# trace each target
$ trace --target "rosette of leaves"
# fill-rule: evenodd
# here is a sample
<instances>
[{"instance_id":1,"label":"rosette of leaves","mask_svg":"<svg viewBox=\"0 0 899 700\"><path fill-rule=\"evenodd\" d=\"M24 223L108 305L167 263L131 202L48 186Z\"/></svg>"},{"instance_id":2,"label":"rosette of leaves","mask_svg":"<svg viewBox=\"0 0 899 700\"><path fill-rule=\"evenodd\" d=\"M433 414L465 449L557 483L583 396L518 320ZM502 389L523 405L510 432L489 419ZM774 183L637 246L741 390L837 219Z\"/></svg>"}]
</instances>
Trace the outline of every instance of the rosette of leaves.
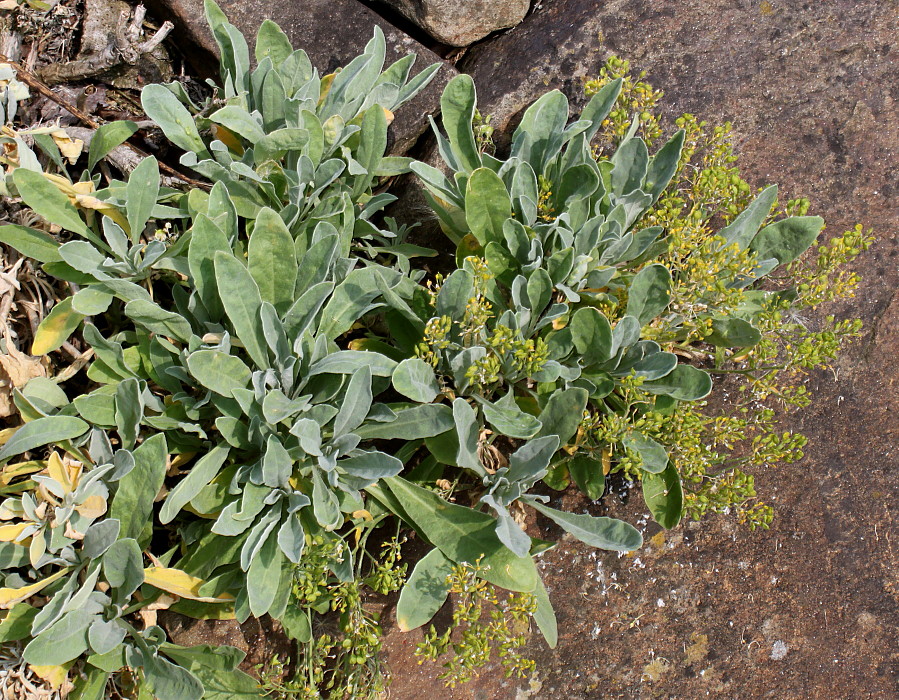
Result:
<instances>
[{"instance_id":1,"label":"rosette of leaves","mask_svg":"<svg viewBox=\"0 0 899 700\"><path fill-rule=\"evenodd\" d=\"M679 476L662 445L633 427L620 434L620 445L590 446L580 425L582 415L618 414L632 422L645 412L669 413L676 402L702 400L712 389L712 380L705 370L680 361L674 351L687 336L681 311L670 306L679 271L662 263L668 244L662 226L640 227L640 221L657 201L679 167L685 132L679 131L653 156L637 133L637 118L610 158L598 158L589 145L616 102L622 80L612 80L594 95L578 118L570 124L568 101L558 90L546 94L529 107L514 134L508 158L501 159L479 151L472 125L477 106L472 79L462 74L448 84L441 102L444 134L432 123L448 174L418 161L412 165L443 228L467 262L444 281L422 338L427 355L458 393L472 395L481 406L473 433L488 425L494 435L523 438L556 433L562 443L546 482L556 485L563 469L593 498L600 496L611 450L637 457L648 507L661 525L671 527L680 520L683 496ZM824 223L819 217L790 217L763 227L776 197L776 187L768 187L714 239L722 260L710 274L715 289L736 290L740 303L719 304L712 293L694 299L706 331L699 341L724 348L752 347L762 336L752 322L772 293L748 288L780 265L791 263L814 242ZM468 261L480 259L486 271L478 291L477 273ZM636 383L645 399L634 406L627 397ZM483 317L472 331L472 307L481 304ZM510 347L532 360L528 363L510 361ZM438 460L451 463L447 453L430 441ZM495 397L504 395L502 411Z\"/></svg>"}]
</instances>

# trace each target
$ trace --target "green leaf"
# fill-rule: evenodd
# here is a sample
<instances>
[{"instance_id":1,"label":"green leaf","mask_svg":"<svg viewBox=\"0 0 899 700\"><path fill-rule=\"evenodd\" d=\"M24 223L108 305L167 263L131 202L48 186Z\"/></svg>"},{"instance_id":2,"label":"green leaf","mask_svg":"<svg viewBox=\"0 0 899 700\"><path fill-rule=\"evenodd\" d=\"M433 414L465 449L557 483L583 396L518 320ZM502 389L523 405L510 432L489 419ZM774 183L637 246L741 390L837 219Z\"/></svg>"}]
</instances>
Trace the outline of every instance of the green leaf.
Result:
<instances>
[{"instance_id":1,"label":"green leaf","mask_svg":"<svg viewBox=\"0 0 899 700\"><path fill-rule=\"evenodd\" d=\"M193 334L190 324L185 318L178 313L167 311L153 302L140 299L136 299L127 303L124 308L125 314L137 324L152 332L187 343L192 338Z\"/></svg>"},{"instance_id":2,"label":"green leaf","mask_svg":"<svg viewBox=\"0 0 899 700\"><path fill-rule=\"evenodd\" d=\"M333 434L335 438L354 431L362 424L369 411L372 401L372 373L369 366L364 365L353 373L348 384L344 399L339 411L334 420L333 429Z\"/></svg>"},{"instance_id":3,"label":"green leaf","mask_svg":"<svg viewBox=\"0 0 899 700\"><path fill-rule=\"evenodd\" d=\"M309 370L308 377L326 373L333 374L354 374L361 366L367 366L373 376L390 377L395 370L397 363L384 355L374 352L350 350L342 350L328 355L312 365Z\"/></svg>"},{"instance_id":4,"label":"green leaf","mask_svg":"<svg viewBox=\"0 0 899 700\"><path fill-rule=\"evenodd\" d=\"M21 640L31 636L31 629L34 619L40 611L40 608L35 608L23 602L14 605L7 613L0 624L0 643L7 643Z\"/></svg>"},{"instance_id":5,"label":"green leaf","mask_svg":"<svg viewBox=\"0 0 899 700\"><path fill-rule=\"evenodd\" d=\"M669 458L665 448L654 440L638 432L632 431L622 439L622 445L627 449L637 453L642 460L641 469L646 472L657 474L661 472L667 467Z\"/></svg>"},{"instance_id":6,"label":"green leaf","mask_svg":"<svg viewBox=\"0 0 899 700\"><path fill-rule=\"evenodd\" d=\"M387 136L388 126L383 108L379 104L375 104L367 110L363 119L359 146L355 154L356 161L366 170L365 174L357 177L353 187L352 196L354 201L358 200L360 196L370 188L387 146Z\"/></svg>"},{"instance_id":7,"label":"green leaf","mask_svg":"<svg viewBox=\"0 0 899 700\"><path fill-rule=\"evenodd\" d=\"M205 214L200 214L195 217L192 228L187 257L193 284L203 303L212 318L218 320L224 312L218 293L215 276L214 256L218 252L232 253L226 234Z\"/></svg>"},{"instance_id":8,"label":"green leaf","mask_svg":"<svg viewBox=\"0 0 899 700\"><path fill-rule=\"evenodd\" d=\"M768 216L777 197L778 189L775 184L766 188L726 227L721 230L718 235L722 236L730 244L737 243L741 249L747 248L758 232L761 225Z\"/></svg>"},{"instance_id":9,"label":"green leaf","mask_svg":"<svg viewBox=\"0 0 899 700\"><path fill-rule=\"evenodd\" d=\"M797 216L778 221L763 228L752 240L748 248L757 254L759 260L777 259L780 265L791 263L813 244L824 226L824 220L817 216Z\"/></svg>"},{"instance_id":10,"label":"green leaf","mask_svg":"<svg viewBox=\"0 0 899 700\"><path fill-rule=\"evenodd\" d=\"M580 388L571 388L556 391L548 400L540 415L542 427L536 436L540 437L552 435L558 435L563 446L575 433L583 417L583 412L589 397L587 390Z\"/></svg>"},{"instance_id":11,"label":"green leaf","mask_svg":"<svg viewBox=\"0 0 899 700\"><path fill-rule=\"evenodd\" d=\"M111 152L115 148L123 143L139 130L139 126L134 122L126 120L118 120L101 125L94 134L91 140L88 156L88 170L92 171L98 162Z\"/></svg>"},{"instance_id":12,"label":"green leaf","mask_svg":"<svg viewBox=\"0 0 899 700\"><path fill-rule=\"evenodd\" d=\"M111 673L95 667L86 666L83 670L74 680L74 687L69 696L69 700L103 700L106 695L106 686ZM111 122L112 125L118 122Z\"/></svg>"},{"instance_id":13,"label":"green leaf","mask_svg":"<svg viewBox=\"0 0 899 700\"><path fill-rule=\"evenodd\" d=\"M476 98L474 82L468 74L459 74L447 84L441 97L441 119L449 141L452 152L457 159L462 170L469 173L481 167L481 159L472 128L472 123L475 113Z\"/></svg>"},{"instance_id":14,"label":"green leaf","mask_svg":"<svg viewBox=\"0 0 899 700\"><path fill-rule=\"evenodd\" d=\"M141 103L147 116L158 124L170 141L183 150L195 153L201 160L212 158L197 130L193 117L173 93L162 85L156 84L149 84L141 92Z\"/></svg>"},{"instance_id":15,"label":"green leaf","mask_svg":"<svg viewBox=\"0 0 899 700\"><path fill-rule=\"evenodd\" d=\"M605 489L605 480L602 462L587 455L578 454L568 462L568 470L571 477L580 490L591 500L598 500L603 496Z\"/></svg>"},{"instance_id":16,"label":"green leaf","mask_svg":"<svg viewBox=\"0 0 899 700\"><path fill-rule=\"evenodd\" d=\"M262 301L259 288L248 270L239 260L229 253L216 252L214 257L217 288L226 313L230 320L236 334L253 361L261 369L268 369L268 354L261 323L260 312Z\"/></svg>"},{"instance_id":17,"label":"green leaf","mask_svg":"<svg viewBox=\"0 0 899 700\"><path fill-rule=\"evenodd\" d=\"M144 412L144 406L141 394L141 386L136 378L128 378L119 383L115 395L115 423L124 449L132 449L136 442Z\"/></svg>"},{"instance_id":18,"label":"green leaf","mask_svg":"<svg viewBox=\"0 0 899 700\"><path fill-rule=\"evenodd\" d=\"M95 618L94 614L82 609L77 609L69 612L27 645L23 652L23 660L32 665L46 666L61 665L76 658L88 649L87 632L88 628Z\"/></svg>"},{"instance_id":19,"label":"green leaf","mask_svg":"<svg viewBox=\"0 0 899 700\"><path fill-rule=\"evenodd\" d=\"M199 350L187 357L187 364L191 374L202 386L223 396L231 397L235 389L245 389L249 383L253 372L236 356L213 350Z\"/></svg>"},{"instance_id":20,"label":"green leaf","mask_svg":"<svg viewBox=\"0 0 899 700\"><path fill-rule=\"evenodd\" d=\"M544 505L534 497L524 497L525 501L539 512L555 522L567 532L588 545L602 549L617 551L633 551L642 546L642 536L636 528L621 520L605 517L596 517L585 514L573 514L557 510Z\"/></svg>"},{"instance_id":21,"label":"green leaf","mask_svg":"<svg viewBox=\"0 0 899 700\"><path fill-rule=\"evenodd\" d=\"M11 457L47 444L70 440L84 434L90 426L79 418L68 416L48 416L31 421L18 428L12 436L0 450L0 461L5 461Z\"/></svg>"},{"instance_id":22,"label":"green leaf","mask_svg":"<svg viewBox=\"0 0 899 700\"><path fill-rule=\"evenodd\" d=\"M125 190L126 210L131 242L137 244L156 204L160 185L160 179L158 163L155 157L151 156L142 160L130 175Z\"/></svg>"},{"instance_id":23,"label":"green leaf","mask_svg":"<svg viewBox=\"0 0 899 700\"><path fill-rule=\"evenodd\" d=\"M164 524L171 522L181 509L204 489L220 471L230 453L230 449L227 445L219 444L200 458L191 468L187 474L168 494L159 513L159 521Z\"/></svg>"},{"instance_id":24,"label":"green leaf","mask_svg":"<svg viewBox=\"0 0 899 700\"><path fill-rule=\"evenodd\" d=\"M671 273L665 266L657 263L645 266L634 278L630 287L626 314L637 318L642 327L654 319L663 312L670 302Z\"/></svg>"},{"instance_id":25,"label":"green leaf","mask_svg":"<svg viewBox=\"0 0 899 700\"><path fill-rule=\"evenodd\" d=\"M695 401L706 397L712 391L712 380L708 373L691 365L679 364L675 369L664 377L660 379L642 384L641 389L653 394L663 394L682 401Z\"/></svg>"},{"instance_id":26,"label":"green leaf","mask_svg":"<svg viewBox=\"0 0 899 700\"><path fill-rule=\"evenodd\" d=\"M515 400L513 391L511 389L508 394L495 403L491 403L483 399L476 398L480 404L485 418L499 433L513 438L526 439L534 437L539 431L542 426L541 422L535 417L521 410Z\"/></svg>"},{"instance_id":27,"label":"green leaf","mask_svg":"<svg viewBox=\"0 0 899 700\"><path fill-rule=\"evenodd\" d=\"M77 233L87 238L97 238L81 218L76 208L65 194L41 174L22 168L18 168L13 171L12 177L14 184L26 205L39 215L48 221L70 231Z\"/></svg>"},{"instance_id":28,"label":"green leaf","mask_svg":"<svg viewBox=\"0 0 899 700\"><path fill-rule=\"evenodd\" d=\"M360 319L362 315L373 307L372 301L380 295L377 278L378 271L374 268L362 268L354 270L337 286L322 312L319 331L329 339L334 339L346 332Z\"/></svg>"},{"instance_id":29,"label":"green leaf","mask_svg":"<svg viewBox=\"0 0 899 700\"><path fill-rule=\"evenodd\" d=\"M579 120L591 121L593 125L584 132L587 143L591 142L614 105L621 91L623 79L618 78L603 86L591 99L580 115Z\"/></svg>"},{"instance_id":30,"label":"green leaf","mask_svg":"<svg viewBox=\"0 0 899 700\"><path fill-rule=\"evenodd\" d=\"M274 67L279 67L294 51L287 36L274 21L266 19L260 24L257 34L255 49L255 55L257 63L261 62L266 57L270 58Z\"/></svg>"},{"instance_id":31,"label":"green leaf","mask_svg":"<svg viewBox=\"0 0 899 700\"><path fill-rule=\"evenodd\" d=\"M59 249L59 255L65 262L77 271L93 276L99 267L105 262L105 256L97 248L87 241L76 240L63 244Z\"/></svg>"},{"instance_id":32,"label":"green leaf","mask_svg":"<svg viewBox=\"0 0 899 700\"><path fill-rule=\"evenodd\" d=\"M432 367L424 361L418 358L409 358L399 363L393 372L392 379L394 387L399 393L416 402L426 404L431 402L440 394L440 387Z\"/></svg>"},{"instance_id":33,"label":"green leaf","mask_svg":"<svg viewBox=\"0 0 899 700\"><path fill-rule=\"evenodd\" d=\"M282 565L284 561L284 556L279 547L277 540L277 532L273 531L268 537L251 564L247 573L247 587L250 610L254 616L260 617L269 611L274 601L282 574Z\"/></svg>"},{"instance_id":34,"label":"green leaf","mask_svg":"<svg viewBox=\"0 0 899 700\"><path fill-rule=\"evenodd\" d=\"M503 243L503 224L511 215L511 199L504 183L496 173L487 168L477 168L469 177L465 195L465 212L466 222L471 232L482 246L492 241Z\"/></svg>"},{"instance_id":35,"label":"green leaf","mask_svg":"<svg viewBox=\"0 0 899 700\"><path fill-rule=\"evenodd\" d=\"M611 357L612 345L612 331L608 319L594 307L582 307L574 313L569 324L573 341L576 349L581 356L583 366L587 367L607 361Z\"/></svg>"},{"instance_id":36,"label":"green leaf","mask_svg":"<svg viewBox=\"0 0 899 700\"><path fill-rule=\"evenodd\" d=\"M642 488L645 501L653 517L659 525L666 529L671 529L679 523L682 517L684 496L680 478L676 468L673 464L669 463L666 469L658 474L643 474L642 481Z\"/></svg>"},{"instance_id":37,"label":"green leaf","mask_svg":"<svg viewBox=\"0 0 899 700\"><path fill-rule=\"evenodd\" d=\"M132 593L144 582L144 570L141 550L136 540L132 538L123 538L113 543L103 555L103 570L105 578L116 592L120 600L128 600Z\"/></svg>"},{"instance_id":38,"label":"green leaf","mask_svg":"<svg viewBox=\"0 0 899 700\"><path fill-rule=\"evenodd\" d=\"M264 137L265 133L257 120L243 108L233 105L226 105L209 116L210 121L220 124L254 144Z\"/></svg>"},{"instance_id":39,"label":"green leaf","mask_svg":"<svg viewBox=\"0 0 899 700\"><path fill-rule=\"evenodd\" d=\"M452 411L449 406L442 404L425 404L398 411L396 419L388 423L378 423L372 422L364 424L353 432L364 439L392 439L411 440L436 436L454 427Z\"/></svg>"},{"instance_id":40,"label":"green leaf","mask_svg":"<svg viewBox=\"0 0 899 700\"><path fill-rule=\"evenodd\" d=\"M453 564L440 550L435 548L422 558L415 566L400 594L396 610L397 625L401 631L408 632L429 622L444 604L449 594L450 586L448 579L452 572Z\"/></svg>"},{"instance_id":41,"label":"green leaf","mask_svg":"<svg viewBox=\"0 0 899 700\"><path fill-rule=\"evenodd\" d=\"M259 210L248 245L248 270L258 286L262 300L270 302L275 308L279 315L283 315L294 301L294 289L297 277L298 265L295 254L294 240L280 216L273 210L267 207Z\"/></svg>"},{"instance_id":42,"label":"green leaf","mask_svg":"<svg viewBox=\"0 0 899 700\"><path fill-rule=\"evenodd\" d=\"M145 681L157 700L201 700L204 696L203 686L195 676L183 667L176 665L161 657L154 657L150 659L144 659L143 670Z\"/></svg>"},{"instance_id":43,"label":"green leaf","mask_svg":"<svg viewBox=\"0 0 899 700\"><path fill-rule=\"evenodd\" d=\"M133 453L136 463L134 468L118 481L118 487L107 517L118 519L121 523L121 537L138 539L151 518L155 499L163 483L167 467L167 446L164 434L156 434L144 441Z\"/></svg>"},{"instance_id":44,"label":"green leaf","mask_svg":"<svg viewBox=\"0 0 899 700\"><path fill-rule=\"evenodd\" d=\"M453 402L452 409L458 446L453 463L457 465L471 470L480 476L486 476L486 472L477 454L479 435L479 426L476 412L465 399L457 398Z\"/></svg>"},{"instance_id":45,"label":"green leaf","mask_svg":"<svg viewBox=\"0 0 899 700\"><path fill-rule=\"evenodd\" d=\"M10 246L26 257L34 259L42 263L60 262L62 259L58 251L60 244L50 235L42 231L24 226L8 224L0 227L0 242Z\"/></svg>"},{"instance_id":46,"label":"green leaf","mask_svg":"<svg viewBox=\"0 0 899 700\"><path fill-rule=\"evenodd\" d=\"M89 316L104 314L109 307L114 297L107 293L93 287L85 287L78 290L72 297L72 307L75 312Z\"/></svg>"},{"instance_id":47,"label":"green leaf","mask_svg":"<svg viewBox=\"0 0 899 700\"><path fill-rule=\"evenodd\" d=\"M712 319L712 333L704 338L704 341L717 346L732 348L745 348L754 346L761 341L761 332L750 323L742 319L734 317Z\"/></svg>"},{"instance_id":48,"label":"green leaf","mask_svg":"<svg viewBox=\"0 0 899 700\"><path fill-rule=\"evenodd\" d=\"M416 528L449 559L454 562L480 563L488 568L479 575L484 579L510 591L533 592L539 584L539 575L531 556L517 557L501 543L495 532L496 520L490 515L459 505L448 503L433 492L413 484L399 477L392 477L384 480Z\"/></svg>"},{"instance_id":49,"label":"green leaf","mask_svg":"<svg viewBox=\"0 0 899 700\"><path fill-rule=\"evenodd\" d=\"M652 203L658 200L676 172L684 143L685 131L680 128L674 135L656 154L650 161L645 183L642 189L652 196Z\"/></svg>"},{"instance_id":50,"label":"green leaf","mask_svg":"<svg viewBox=\"0 0 899 700\"><path fill-rule=\"evenodd\" d=\"M207 645L200 645L186 648L167 643L162 646L162 651L180 666L185 668L201 682L203 689L203 700L247 700L259 698L262 690L256 681L237 667L244 655L243 651L227 646L214 647Z\"/></svg>"},{"instance_id":51,"label":"green leaf","mask_svg":"<svg viewBox=\"0 0 899 700\"><path fill-rule=\"evenodd\" d=\"M536 598L537 608L533 616L548 646L553 649L557 646L558 638L557 619L544 585L541 580L538 586L533 593Z\"/></svg>"}]
</instances>

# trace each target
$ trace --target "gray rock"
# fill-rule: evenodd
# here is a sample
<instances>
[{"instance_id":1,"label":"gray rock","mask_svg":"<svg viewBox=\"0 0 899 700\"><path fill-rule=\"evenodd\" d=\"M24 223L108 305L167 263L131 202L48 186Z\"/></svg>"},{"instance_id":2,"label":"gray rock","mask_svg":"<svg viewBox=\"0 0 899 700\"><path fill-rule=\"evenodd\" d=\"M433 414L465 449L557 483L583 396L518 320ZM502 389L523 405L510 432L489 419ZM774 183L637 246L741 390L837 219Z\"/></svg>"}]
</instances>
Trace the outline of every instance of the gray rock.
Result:
<instances>
[{"instance_id":1,"label":"gray rock","mask_svg":"<svg viewBox=\"0 0 899 700\"><path fill-rule=\"evenodd\" d=\"M495 31L515 26L524 18L530 8L530 0L381 0L386 4L399 12L440 42L454 46L467 46Z\"/></svg>"},{"instance_id":2,"label":"gray rock","mask_svg":"<svg viewBox=\"0 0 899 700\"><path fill-rule=\"evenodd\" d=\"M320 72L329 73L363 52L366 43L371 39L374 26L380 26L386 37L388 64L412 52L418 56L412 73L416 73L434 62L443 62L438 56L355 0L305 0L301 2L254 2L250 0L219 0L219 4L229 19L247 38L251 48L259 25L266 19L271 19L281 26L295 47L304 49ZM439 99L444 86L457 73L450 64L445 63L429 87L400 109L391 128L392 142L389 150L395 155L406 151L428 126L426 115L439 110ZM205 19L202 0L155 0L157 16L174 21L182 39L210 54L217 55L217 47Z\"/></svg>"}]
</instances>

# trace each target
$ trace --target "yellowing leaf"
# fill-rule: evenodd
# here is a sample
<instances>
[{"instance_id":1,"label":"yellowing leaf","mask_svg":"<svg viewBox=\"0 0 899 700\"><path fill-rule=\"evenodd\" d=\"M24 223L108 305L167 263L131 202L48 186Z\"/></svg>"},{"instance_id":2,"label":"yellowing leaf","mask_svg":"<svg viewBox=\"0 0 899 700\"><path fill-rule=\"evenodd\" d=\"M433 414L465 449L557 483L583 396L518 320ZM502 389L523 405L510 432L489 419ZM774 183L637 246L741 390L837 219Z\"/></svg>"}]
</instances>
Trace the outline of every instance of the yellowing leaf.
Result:
<instances>
[{"instance_id":1,"label":"yellowing leaf","mask_svg":"<svg viewBox=\"0 0 899 700\"><path fill-rule=\"evenodd\" d=\"M611 467L611 453L607 449L603 449L601 455L603 470L603 474L608 475L610 471Z\"/></svg>"},{"instance_id":2,"label":"yellowing leaf","mask_svg":"<svg viewBox=\"0 0 899 700\"><path fill-rule=\"evenodd\" d=\"M130 233L130 227L124 214L118 208L91 195L83 194L77 194L74 199L74 204L79 207L98 211L112 220L122 228L126 233Z\"/></svg>"},{"instance_id":3,"label":"yellowing leaf","mask_svg":"<svg viewBox=\"0 0 899 700\"><path fill-rule=\"evenodd\" d=\"M21 535L22 532L33 523L25 522L21 522L14 524L0 526L0 541L7 542L11 542Z\"/></svg>"},{"instance_id":4,"label":"yellowing leaf","mask_svg":"<svg viewBox=\"0 0 899 700\"><path fill-rule=\"evenodd\" d=\"M390 125L393 121L395 117L394 113L386 108L382 107L386 120L387 124Z\"/></svg>"},{"instance_id":5,"label":"yellowing leaf","mask_svg":"<svg viewBox=\"0 0 899 700\"><path fill-rule=\"evenodd\" d=\"M69 163L74 165L83 150L84 142L80 139L71 138L64 130L60 129L51 133L51 137L54 141L59 149L61 154L69 161Z\"/></svg>"},{"instance_id":6,"label":"yellowing leaf","mask_svg":"<svg viewBox=\"0 0 899 700\"><path fill-rule=\"evenodd\" d=\"M15 432L19 428L15 427L0 430L0 446L4 446L9 439Z\"/></svg>"},{"instance_id":7,"label":"yellowing leaf","mask_svg":"<svg viewBox=\"0 0 899 700\"><path fill-rule=\"evenodd\" d=\"M16 463L7 465L0 473L0 486L6 486L17 477L26 475L42 471L46 467L46 463L42 461L31 460L29 461ZM0 519L4 519L1 513Z\"/></svg>"},{"instance_id":8,"label":"yellowing leaf","mask_svg":"<svg viewBox=\"0 0 899 700\"><path fill-rule=\"evenodd\" d=\"M16 604L39 592L46 586L69 573L70 569L62 569L54 574L42 580L30 585L19 588L0 588L0 609L10 609Z\"/></svg>"},{"instance_id":9,"label":"yellowing leaf","mask_svg":"<svg viewBox=\"0 0 899 700\"><path fill-rule=\"evenodd\" d=\"M94 494L85 499L85 501L75 507L75 510L84 517L89 519L98 517L106 513L107 509L107 503L105 499L98 494Z\"/></svg>"},{"instance_id":10,"label":"yellowing leaf","mask_svg":"<svg viewBox=\"0 0 899 700\"><path fill-rule=\"evenodd\" d=\"M47 470L50 477L63 486L65 493L70 493L75 489L70 478L69 473L62 461L58 453L54 451L50 456L48 460Z\"/></svg>"},{"instance_id":11,"label":"yellowing leaf","mask_svg":"<svg viewBox=\"0 0 899 700\"><path fill-rule=\"evenodd\" d=\"M243 155L244 149L238 137L230 130L218 124L212 124L211 130L214 137L223 143L232 151L238 155Z\"/></svg>"},{"instance_id":12,"label":"yellowing leaf","mask_svg":"<svg viewBox=\"0 0 899 700\"><path fill-rule=\"evenodd\" d=\"M50 685L53 690L59 690L66 680L69 668L73 665L74 660L63 665L52 665L48 666L34 665L29 664L29 668L38 676Z\"/></svg>"},{"instance_id":13,"label":"yellowing leaf","mask_svg":"<svg viewBox=\"0 0 899 700\"><path fill-rule=\"evenodd\" d=\"M43 355L61 347L85 316L72 309L72 297L67 297L54 306L50 313L43 319L34 335L31 351L31 355Z\"/></svg>"},{"instance_id":14,"label":"yellowing leaf","mask_svg":"<svg viewBox=\"0 0 899 700\"><path fill-rule=\"evenodd\" d=\"M211 597L199 595L199 589L205 582L204 580L190 575L178 569L161 567L149 567L144 570L145 582L156 587L180 597L203 602L211 603L228 602L235 599L229 594L225 594L221 597Z\"/></svg>"}]
</instances>

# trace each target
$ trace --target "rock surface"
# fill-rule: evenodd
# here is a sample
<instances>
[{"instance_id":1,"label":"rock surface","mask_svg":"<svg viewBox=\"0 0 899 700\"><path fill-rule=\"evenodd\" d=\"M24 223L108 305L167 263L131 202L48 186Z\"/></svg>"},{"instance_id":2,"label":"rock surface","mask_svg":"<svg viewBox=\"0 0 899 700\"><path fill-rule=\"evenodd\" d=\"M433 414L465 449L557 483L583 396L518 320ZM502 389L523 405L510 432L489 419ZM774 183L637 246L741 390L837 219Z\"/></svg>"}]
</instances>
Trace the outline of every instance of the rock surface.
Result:
<instances>
[{"instance_id":1,"label":"rock surface","mask_svg":"<svg viewBox=\"0 0 899 700\"><path fill-rule=\"evenodd\" d=\"M779 182L783 198L807 195L834 235L858 223L874 229L879 241L857 262L864 281L856 299L826 312L863 318L867 332L827 371L808 377L815 401L787 423L810 438L803 461L757 474L756 489L776 510L771 530L751 532L724 515L667 532L647 525L640 499L609 498L608 513L646 527L646 547L634 556L619 557L567 540L543 557L542 570L559 617L560 645L552 652L535 636L529 646L539 672L531 681L503 680L499 666L491 663L480 680L445 691L432 664L417 665L412 654L418 636L391 631L386 652L394 673L391 698L403 700L438 694L441 698L491 700L577 698L899 698L899 475L897 402L899 330L899 196L899 85L895 70L899 56L897 3L689 0L677 4L627 0L544 0L520 26L471 50L460 66L476 78L480 109L506 130L533 99L551 88L562 88L577 106L582 104L582 78L595 75L610 53L626 58L667 94L662 102L670 117L688 111L714 124L732 120L742 170L753 186ZM602 512L566 493L567 507Z\"/></svg>"},{"instance_id":2,"label":"rock surface","mask_svg":"<svg viewBox=\"0 0 899 700\"><path fill-rule=\"evenodd\" d=\"M399 12L418 26L439 42L458 47L467 46L498 30L515 26L524 18L530 8L530 0L381 0L387 5Z\"/></svg>"},{"instance_id":3,"label":"rock surface","mask_svg":"<svg viewBox=\"0 0 899 700\"><path fill-rule=\"evenodd\" d=\"M245 0L220 0L219 4L229 19L247 38L251 48L259 25L266 19L271 19L280 25L296 48L303 48L321 74L329 73L361 54L376 25L382 28L386 38L388 64L410 53L418 55L413 74L436 62L445 64L427 89L400 109L391 128L393 139L390 150L395 154L404 152L428 127L426 115L437 111L443 86L457 73L451 65L355 0L305 0L301 2L249 2ZM182 39L199 48L204 55L191 57L191 52L185 52L199 71L205 66L207 73L213 73L215 64L207 58L217 54L217 47L206 23L202 0L153 0L156 15L174 21Z\"/></svg>"}]
</instances>

